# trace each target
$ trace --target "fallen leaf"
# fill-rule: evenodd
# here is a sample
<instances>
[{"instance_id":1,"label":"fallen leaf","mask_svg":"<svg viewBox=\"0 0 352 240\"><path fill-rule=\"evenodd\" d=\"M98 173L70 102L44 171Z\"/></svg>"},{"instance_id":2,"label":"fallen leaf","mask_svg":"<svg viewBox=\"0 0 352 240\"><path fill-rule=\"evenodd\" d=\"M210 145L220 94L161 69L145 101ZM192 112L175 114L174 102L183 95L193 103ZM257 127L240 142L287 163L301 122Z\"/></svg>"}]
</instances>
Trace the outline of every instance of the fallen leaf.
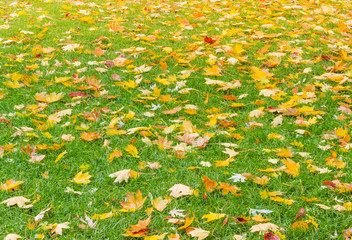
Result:
<instances>
[{"instance_id":1,"label":"fallen leaf","mask_svg":"<svg viewBox=\"0 0 352 240\"><path fill-rule=\"evenodd\" d=\"M88 174L90 173L83 173L82 171L75 175L75 176L73 180L70 180L70 182L74 182L78 184L87 184L91 181L89 180L92 176Z\"/></svg>"},{"instance_id":2,"label":"fallen leaf","mask_svg":"<svg viewBox=\"0 0 352 240\"><path fill-rule=\"evenodd\" d=\"M194 191L189 187L185 185L181 184L175 184L175 185L168 190L171 191L170 196L177 198L182 196L189 195L193 195Z\"/></svg>"},{"instance_id":3,"label":"fallen leaf","mask_svg":"<svg viewBox=\"0 0 352 240\"><path fill-rule=\"evenodd\" d=\"M13 197L5 200L0 203L5 204L7 204L8 208L10 206L16 205L20 208L30 208L34 206L32 204L26 205L26 203L31 202L30 200L22 196L17 196L19 197Z\"/></svg>"}]
</instances>

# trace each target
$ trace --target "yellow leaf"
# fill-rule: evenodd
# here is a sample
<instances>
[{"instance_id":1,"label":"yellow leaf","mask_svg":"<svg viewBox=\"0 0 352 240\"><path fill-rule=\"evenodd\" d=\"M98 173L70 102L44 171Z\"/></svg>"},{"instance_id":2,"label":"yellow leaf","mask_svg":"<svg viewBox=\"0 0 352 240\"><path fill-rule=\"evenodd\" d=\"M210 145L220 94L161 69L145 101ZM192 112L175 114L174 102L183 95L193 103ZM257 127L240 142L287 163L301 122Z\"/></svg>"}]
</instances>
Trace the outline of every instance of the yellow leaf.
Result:
<instances>
[{"instance_id":1,"label":"yellow leaf","mask_svg":"<svg viewBox=\"0 0 352 240\"><path fill-rule=\"evenodd\" d=\"M267 192L266 190L261 192L260 191L260 195L262 199L267 199L269 197L273 197L283 195L284 193L280 191L271 192Z\"/></svg>"},{"instance_id":2,"label":"yellow leaf","mask_svg":"<svg viewBox=\"0 0 352 240\"><path fill-rule=\"evenodd\" d=\"M292 175L293 178L297 177L299 174L300 164L295 162L292 160L288 158L287 159L283 159L282 162L282 163L286 165L286 169L284 169L285 172L291 175Z\"/></svg>"},{"instance_id":3,"label":"yellow leaf","mask_svg":"<svg viewBox=\"0 0 352 240\"><path fill-rule=\"evenodd\" d=\"M296 201L289 199L285 199L281 197L270 197L270 199L277 202L281 202L287 205L293 205L291 204Z\"/></svg>"},{"instance_id":4,"label":"yellow leaf","mask_svg":"<svg viewBox=\"0 0 352 240\"><path fill-rule=\"evenodd\" d=\"M180 231L180 229L184 229L191 225L194 220L195 216L194 212L192 217L190 217L186 216L185 222L184 225L178 228Z\"/></svg>"},{"instance_id":5,"label":"yellow leaf","mask_svg":"<svg viewBox=\"0 0 352 240\"><path fill-rule=\"evenodd\" d=\"M221 70L218 66L214 65L210 67L208 67L204 69L205 71L204 75L211 76L221 76Z\"/></svg>"},{"instance_id":6,"label":"yellow leaf","mask_svg":"<svg viewBox=\"0 0 352 240\"><path fill-rule=\"evenodd\" d=\"M126 200L128 201L124 202L119 202L123 208L121 211L124 212L131 211L133 212L140 209L143 205L147 197L144 197L143 199L142 192L138 189L135 195L132 193L127 193Z\"/></svg>"},{"instance_id":7,"label":"yellow leaf","mask_svg":"<svg viewBox=\"0 0 352 240\"><path fill-rule=\"evenodd\" d=\"M136 147L130 144L124 149L130 154L130 156L137 158L139 158L138 151Z\"/></svg>"},{"instance_id":8,"label":"yellow leaf","mask_svg":"<svg viewBox=\"0 0 352 240\"><path fill-rule=\"evenodd\" d=\"M258 184L263 185L267 184L269 182L270 178L269 178L265 175L260 178L255 176L253 180L253 182Z\"/></svg>"},{"instance_id":9,"label":"yellow leaf","mask_svg":"<svg viewBox=\"0 0 352 240\"><path fill-rule=\"evenodd\" d=\"M54 92L49 94L46 93L46 92L42 92L40 93L36 93L34 97L37 101L46 102L46 103L50 103L58 101L64 97L64 93L58 93L58 94Z\"/></svg>"},{"instance_id":10,"label":"yellow leaf","mask_svg":"<svg viewBox=\"0 0 352 240\"><path fill-rule=\"evenodd\" d=\"M12 88L16 89L21 87L25 85L17 81L12 81L14 82L9 81L6 81L2 83L4 84L4 85L10 88Z\"/></svg>"},{"instance_id":11,"label":"yellow leaf","mask_svg":"<svg viewBox=\"0 0 352 240\"><path fill-rule=\"evenodd\" d=\"M66 153L67 155L67 151L63 151L65 152L60 153L54 162L55 163L57 163Z\"/></svg>"},{"instance_id":12,"label":"yellow leaf","mask_svg":"<svg viewBox=\"0 0 352 240\"><path fill-rule=\"evenodd\" d=\"M90 17L86 17L88 16L77 19L83 22L90 23L88 24L93 24L96 22Z\"/></svg>"},{"instance_id":13,"label":"yellow leaf","mask_svg":"<svg viewBox=\"0 0 352 240\"><path fill-rule=\"evenodd\" d=\"M298 222L294 222L291 226L293 228L298 228L303 230L307 230L308 228L308 224L306 222L302 221L296 221Z\"/></svg>"},{"instance_id":14,"label":"yellow leaf","mask_svg":"<svg viewBox=\"0 0 352 240\"><path fill-rule=\"evenodd\" d=\"M204 222L208 222L223 218L224 216L225 218L226 214L222 214L212 213L210 211L210 213L203 216L202 219L206 218L206 221Z\"/></svg>"},{"instance_id":15,"label":"yellow leaf","mask_svg":"<svg viewBox=\"0 0 352 240\"><path fill-rule=\"evenodd\" d=\"M74 182L78 184L88 184L90 182L89 178L93 177L87 173L82 173L82 171L77 174L76 175L73 180L69 180L72 182Z\"/></svg>"},{"instance_id":16,"label":"yellow leaf","mask_svg":"<svg viewBox=\"0 0 352 240\"><path fill-rule=\"evenodd\" d=\"M257 222L267 222L271 220L269 219L262 218L264 217L260 214L258 215L254 215L256 216L252 217L253 220Z\"/></svg>"},{"instance_id":17,"label":"yellow leaf","mask_svg":"<svg viewBox=\"0 0 352 240\"><path fill-rule=\"evenodd\" d=\"M101 220L109 218L115 215L111 212L107 213L101 214L94 214L92 217L92 219L97 220Z\"/></svg>"},{"instance_id":18,"label":"yellow leaf","mask_svg":"<svg viewBox=\"0 0 352 240\"><path fill-rule=\"evenodd\" d=\"M145 240L155 240L164 239L164 237L165 237L167 233L162 233L164 234L158 235L148 236L143 239Z\"/></svg>"},{"instance_id":19,"label":"yellow leaf","mask_svg":"<svg viewBox=\"0 0 352 240\"><path fill-rule=\"evenodd\" d=\"M283 149L284 148L279 148L278 150L277 148L277 153L276 155L280 157L284 157L288 158L289 157L293 157L293 154L289 148Z\"/></svg>"},{"instance_id":20,"label":"yellow leaf","mask_svg":"<svg viewBox=\"0 0 352 240\"><path fill-rule=\"evenodd\" d=\"M231 161L232 163L234 160L233 158L229 158L223 161L216 161L215 164L216 167L225 167L229 165Z\"/></svg>"},{"instance_id":21,"label":"yellow leaf","mask_svg":"<svg viewBox=\"0 0 352 240\"><path fill-rule=\"evenodd\" d=\"M15 181L12 179L8 180L6 180L5 184L1 184L0 186L0 190L9 191L18 190L20 185L24 182L22 181Z\"/></svg>"},{"instance_id":22,"label":"yellow leaf","mask_svg":"<svg viewBox=\"0 0 352 240\"><path fill-rule=\"evenodd\" d=\"M92 132L86 133L88 132L84 132L82 133L81 134L81 139L86 141L90 141L101 138L101 134L100 133Z\"/></svg>"}]
</instances>

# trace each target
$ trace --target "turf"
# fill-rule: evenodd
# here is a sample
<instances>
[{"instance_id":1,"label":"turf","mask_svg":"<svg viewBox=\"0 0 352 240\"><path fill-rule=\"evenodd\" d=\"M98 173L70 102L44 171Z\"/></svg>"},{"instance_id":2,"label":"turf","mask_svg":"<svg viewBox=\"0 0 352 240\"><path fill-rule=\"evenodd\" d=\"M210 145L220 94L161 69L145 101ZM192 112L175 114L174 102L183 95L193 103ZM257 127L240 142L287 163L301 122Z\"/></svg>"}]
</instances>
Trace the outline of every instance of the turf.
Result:
<instances>
[{"instance_id":1,"label":"turf","mask_svg":"<svg viewBox=\"0 0 352 240\"><path fill-rule=\"evenodd\" d=\"M13 234L29 239L120 239L136 237L150 239L349 239L351 234L352 189L350 140L351 118L351 20L352 5L346 1L170 1L87 1L10 1L0 0L0 202L0 238L16 239ZM29 207L7 206L3 201L20 196L28 199ZM171 187L183 183L184 195L171 194ZM139 192L143 195L128 207L123 203ZM161 196L166 206L160 207L154 200ZM119 171L117 182L109 175ZM237 174L242 174L243 181L235 181ZM172 216L175 210L182 210L183 214ZM92 223L83 222L85 214ZM85 179L78 176L80 172L87 174ZM47 208L42 217L36 216Z\"/></svg>"}]
</instances>

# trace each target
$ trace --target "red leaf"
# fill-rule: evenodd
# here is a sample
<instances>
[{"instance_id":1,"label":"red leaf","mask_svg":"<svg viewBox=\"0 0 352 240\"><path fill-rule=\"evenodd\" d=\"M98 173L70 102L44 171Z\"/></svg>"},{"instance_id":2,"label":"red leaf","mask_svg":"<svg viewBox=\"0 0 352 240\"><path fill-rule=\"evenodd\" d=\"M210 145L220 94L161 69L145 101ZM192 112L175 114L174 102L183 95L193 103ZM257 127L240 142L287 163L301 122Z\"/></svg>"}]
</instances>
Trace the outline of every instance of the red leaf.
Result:
<instances>
[{"instance_id":1,"label":"red leaf","mask_svg":"<svg viewBox=\"0 0 352 240\"><path fill-rule=\"evenodd\" d=\"M206 37L208 36L204 37L204 40L206 43L213 44L217 41L215 40L214 40L210 37Z\"/></svg>"},{"instance_id":2,"label":"red leaf","mask_svg":"<svg viewBox=\"0 0 352 240\"><path fill-rule=\"evenodd\" d=\"M300 208L295 218L295 220L296 220L302 217L306 216L305 211L305 209L304 208Z\"/></svg>"},{"instance_id":3,"label":"red leaf","mask_svg":"<svg viewBox=\"0 0 352 240\"><path fill-rule=\"evenodd\" d=\"M82 92L71 92L67 95L70 97L79 97L77 96L83 97L87 97L88 95L86 93Z\"/></svg>"},{"instance_id":4,"label":"red leaf","mask_svg":"<svg viewBox=\"0 0 352 240\"><path fill-rule=\"evenodd\" d=\"M277 235L272 234L274 233L268 232L264 235L264 240L280 240L280 237Z\"/></svg>"}]
</instances>

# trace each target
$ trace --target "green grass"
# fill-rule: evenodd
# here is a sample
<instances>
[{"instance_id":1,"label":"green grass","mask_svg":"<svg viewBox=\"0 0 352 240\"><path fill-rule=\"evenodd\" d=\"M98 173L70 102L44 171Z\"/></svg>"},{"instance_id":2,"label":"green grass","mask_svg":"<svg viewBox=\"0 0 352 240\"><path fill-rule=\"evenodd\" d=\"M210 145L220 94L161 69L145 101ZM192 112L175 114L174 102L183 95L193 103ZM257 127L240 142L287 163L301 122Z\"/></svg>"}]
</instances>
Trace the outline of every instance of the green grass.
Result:
<instances>
[{"instance_id":1,"label":"green grass","mask_svg":"<svg viewBox=\"0 0 352 240\"><path fill-rule=\"evenodd\" d=\"M343 239L344 231L351 227L350 188L341 193L336 189L322 188L323 182L337 179L344 183L352 183L350 142L348 136L351 130L350 108L351 44L351 31L346 22L351 11L351 5L343 2L282 1L268 4L264 1L95 1L96 6L90 1L46 1L16 2L0 0L0 184L9 180L24 181L18 188L8 191L0 188L0 202L16 196L23 196L31 200L33 208L8 207L4 204L0 204L0 239L13 232L31 240L37 237L64 239L123 239L127 229L148 217L147 209L152 207L151 198L170 197L170 188L176 184L185 184L199 193L173 199L161 213L154 209L146 236L178 233L182 239L192 239L181 226L166 222L171 210L180 208L190 218L194 212L195 218L190 227L203 229L210 232L207 239L231 239L237 234L252 239L263 239L263 235L250 231L251 227L261 223L251 218L250 209L266 209L274 212L262 215L282 229L273 233L289 239L332 239L337 234L336 239ZM182 142L176 138L189 132L212 136L204 148L189 145L184 158L176 158L174 148ZM300 165L299 174L295 177L282 169L275 172L263 172L263 169L282 167L284 158L276 155L280 148L289 148L293 155L292 160ZM141 208L133 212L121 212L121 201L125 201L126 193L136 193L138 188L147 199ZM206 193L202 178L203 174L218 183L227 183L242 189L236 193L223 195L219 189ZM78 216L101 214L113 212L114 216L98 221L96 228L83 229ZM254 176L268 176L271 180L262 186L251 180L233 183L229 178L235 173L250 173ZM239 153L227 167L215 167L216 161L226 160L225 147L219 143L237 144ZM152 144L147 144L141 130L131 134L111 135L109 125L114 118L119 118L114 129L127 131L137 127L147 127L148 137ZM115 184L109 174L128 168L139 173L137 178ZM241 80L242 87L222 90L222 86L205 84L205 78L227 82ZM63 98L45 105L34 96L44 91L48 93L63 93ZM281 198L295 200L291 205L260 197L263 191L284 193ZM220 76L205 76L205 69L210 66L208 59L211 54L218 59L214 64L222 70ZM20 149L28 146L37 148L36 153L46 157L38 163L29 162L30 156ZM228 222L223 226L223 219L206 222L202 217L210 212L227 214ZM342 169L327 165L326 159L332 155L331 150L346 164ZM80 170L92 176L88 184L78 184L71 181ZM71 114L62 116L60 122L49 124L48 117L58 111L72 109ZM314 79L325 73L338 73L349 79L343 83L333 79ZM113 60L122 55L128 60L128 65L105 67L106 60ZM284 53L279 66L267 67L272 52ZM51 224L69 222L69 229L63 229L62 235L51 233ZM80 138L83 132L101 133L101 138L89 142ZM32 227L28 226L40 212L52 205L51 210ZM270 72L271 76L261 80L254 77L255 68ZM138 149L139 158L131 157L125 149L130 143ZM140 168L141 163L159 162L162 167L158 169ZM162 149L158 144L158 136L172 142L170 148ZM249 113L261 107L265 114L258 118L249 119ZM307 121L315 116L316 122L308 126L300 126L295 123L302 118ZM98 92L86 79L94 76L101 82ZM274 97L267 97L259 93L264 89L278 89ZM101 113L97 121L87 120L84 116L94 111ZM113 150L122 150L122 156L110 162L108 159ZM149 72L135 73L134 69L143 65L153 67ZM72 92L83 92L90 96L85 98L73 98L68 95ZM274 127L270 123L280 114L284 117L281 125ZM298 112L303 106L312 107L322 113ZM43 145L64 144L58 149L38 149ZM313 172L310 164L331 171L326 173ZM183 109L168 116L162 112L179 106ZM308 228L303 229L292 227L296 221L304 221ZM295 221L299 208L304 208L307 216ZM80 44L74 51L64 51L66 44ZM60 138L64 134L71 134L76 140L66 142ZM185 112L187 105L195 105L196 115ZM285 139L268 139L271 132L283 135ZM109 31L108 25L115 22L122 30ZM281 107L297 96L301 96L294 105ZM18 74L19 88L7 84L16 80L14 73ZM97 56L91 52L98 48L104 49L104 55ZM67 187L80 191L82 195L64 192ZM344 137L338 131L347 129L345 145L340 145ZM140 52L123 50L133 47L146 48ZM205 35L217 41L208 45L204 40ZM233 66L226 61L231 57L239 59ZM189 120L194 127L189 130L182 128ZM213 113L218 120L215 125L209 124ZM23 127L32 128L32 131L15 133ZM119 74L121 81L112 80L111 74ZM177 79L164 85L159 79ZM238 217L249 218L247 222L235 222ZM122 84L130 81L139 83L131 87ZM302 197L317 198L316 202L305 201ZM333 208L338 204L347 207L339 211ZM201 166L202 161L211 162L211 167ZM174 130L168 133L163 129L174 125ZM330 206L328 210L320 208L316 203ZM309 223L310 217L316 221L318 228ZM332 68L340 63L346 64L345 68ZM171 101L163 101L163 95L170 95ZM63 77L70 77L64 83L56 80ZM304 129L310 134L300 134L295 131ZM269 163L268 159L279 159L277 164ZM55 162L59 154L67 152L59 161ZM131 119L127 119L131 110L136 115ZM300 156L299 152L310 153L308 157ZM301 97L304 93L316 95L312 97ZM172 52L168 53L163 47L172 47ZM161 61L167 64L166 70L161 68ZM255 121L262 126L249 127ZM330 146L330 150L322 150L320 146ZM293 141L301 142L301 146L292 145ZM235 103L244 103L239 107L231 107ZM203 17L195 18L197 12L202 13ZM273 28L265 28L265 24L273 24ZM106 68L105 73L96 68ZM160 93L153 92L156 86ZM281 108L277 113L272 108ZM53 52L46 52L50 46ZM35 64L37 68L27 69ZM244 138L236 138L237 133Z\"/></svg>"}]
</instances>

